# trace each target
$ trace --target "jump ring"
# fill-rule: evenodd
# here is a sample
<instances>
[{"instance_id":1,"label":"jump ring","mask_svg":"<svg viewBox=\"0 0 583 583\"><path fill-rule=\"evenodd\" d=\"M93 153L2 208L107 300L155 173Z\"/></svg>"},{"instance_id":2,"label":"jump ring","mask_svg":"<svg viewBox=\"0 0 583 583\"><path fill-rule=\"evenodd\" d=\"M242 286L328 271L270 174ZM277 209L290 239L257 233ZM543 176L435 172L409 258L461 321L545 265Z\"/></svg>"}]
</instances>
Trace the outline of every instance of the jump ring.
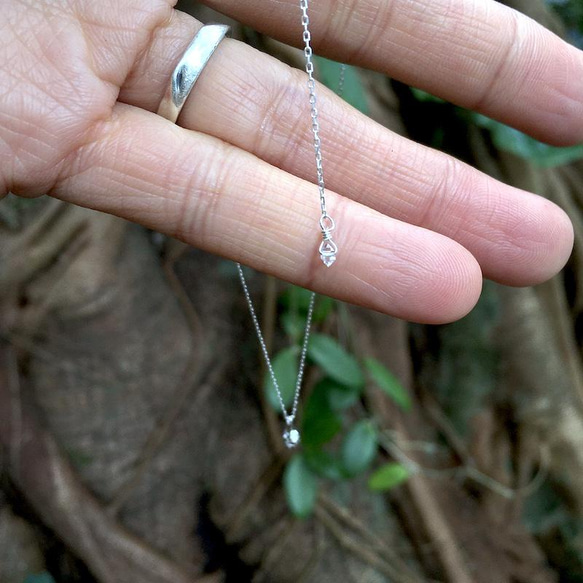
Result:
<instances>
[{"instance_id":1,"label":"jump ring","mask_svg":"<svg viewBox=\"0 0 583 583\"><path fill-rule=\"evenodd\" d=\"M323 213L321 217L319 222L321 231L324 232L332 232L335 228L335 221L327 213Z\"/></svg>"}]
</instances>

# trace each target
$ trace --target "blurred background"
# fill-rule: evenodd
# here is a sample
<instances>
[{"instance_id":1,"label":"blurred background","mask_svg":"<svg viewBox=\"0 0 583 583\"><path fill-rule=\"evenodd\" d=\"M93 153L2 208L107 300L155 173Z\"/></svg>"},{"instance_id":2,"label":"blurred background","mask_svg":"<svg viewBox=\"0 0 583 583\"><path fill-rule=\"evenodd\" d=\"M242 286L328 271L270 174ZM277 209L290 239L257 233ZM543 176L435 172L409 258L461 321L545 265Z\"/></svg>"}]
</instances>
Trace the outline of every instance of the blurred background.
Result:
<instances>
[{"instance_id":1,"label":"blurred background","mask_svg":"<svg viewBox=\"0 0 583 583\"><path fill-rule=\"evenodd\" d=\"M583 582L583 369L581 356L583 293L583 147L552 148L494 121L456 107L380 75L348 67L344 99L390 129L454 155L502 181L547 197L568 211L576 230L575 251L565 271L537 288L513 289L486 282L480 304L463 320L447 326L415 325L319 297L302 404L303 449L292 454L282 447L279 413L233 264L118 219L46 198L26 200L10 196L0 203L0 583L312 583L470 583ZM249 272L250 284L285 396L291 399L308 296L307 291ZM583 0L507 0L508 4L583 47ZM236 37L295 66L303 67L303 54L229 20ZM341 65L318 58L318 78L336 89ZM204 22L226 20L193 1L178 5Z\"/></svg>"}]
</instances>

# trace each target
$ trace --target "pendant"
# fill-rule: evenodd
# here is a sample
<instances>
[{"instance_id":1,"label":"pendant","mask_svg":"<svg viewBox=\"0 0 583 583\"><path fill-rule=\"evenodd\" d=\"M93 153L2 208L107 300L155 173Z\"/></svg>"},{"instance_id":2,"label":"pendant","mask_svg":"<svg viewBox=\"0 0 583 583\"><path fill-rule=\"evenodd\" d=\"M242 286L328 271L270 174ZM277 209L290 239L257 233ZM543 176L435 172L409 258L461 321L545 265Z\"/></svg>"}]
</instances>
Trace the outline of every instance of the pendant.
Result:
<instances>
[{"instance_id":1,"label":"pendant","mask_svg":"<svg viewBox=\"0 0 583 583\"><path fill-rule=\"evenodd\" d=\"M300 435L299 431L291 426L287 426L283 434L284 442L287 448L292 449L299 445L300 441Z\"/></svg>"},{"instance_id":2,"label":"pendant","mask_svg":"<svg viewBox=\"0 0 583 583\"><path fill-rule=\"evenodd\" d=\"M337 259L336 255L338 250L336 244L331 240L322 242L319 249L320 257L322 261L326 267L330 267Z\"/></svg>"},{"instance_id":3,"label":"pendant","mask_svg":"<svg viewBox=\"0 0 583 583\"><path fill-rule=\"evenodd\" d=\"M320 227L322 234L322 241L319 247L320 258L326 267L330 267L337 259L338 248L336 244L332 239L332 232L335 228L335 223L333 219L324 212L320 219Z\"/></svg>"}]
</instances>

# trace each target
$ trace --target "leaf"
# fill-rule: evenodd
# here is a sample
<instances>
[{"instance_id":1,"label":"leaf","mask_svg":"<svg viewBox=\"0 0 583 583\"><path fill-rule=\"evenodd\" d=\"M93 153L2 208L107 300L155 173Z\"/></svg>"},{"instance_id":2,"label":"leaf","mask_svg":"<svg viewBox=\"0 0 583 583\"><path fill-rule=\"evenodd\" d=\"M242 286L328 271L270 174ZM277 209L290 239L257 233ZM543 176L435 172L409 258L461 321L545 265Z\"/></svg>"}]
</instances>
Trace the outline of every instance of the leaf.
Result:
<instances>
[{"instance_id":1,"label":"leaf","mask_svg":"<svg viewBox=\"0 0 583 583\"><path fill-rule=\"evenodd\" d=\"M298 343L301 341L305 328L305 316L296 312L285 311L281 316L281 323L286 333L294 342Z\"/></svg>"},{"instance_id":2,"label":"leaf","mask_svg":"<svg viewBox=\"0 0 583 583\"><path fill-rule=\"evenodd\" d=\"M321 322L325 321L334 308L335 302L332 298L322 295L318 295L316 299L313 317L314 322Z\"/></svg>"},{"instance_id":3,"label":"leaf","mask_svg":"<svg viewBox=\"0 0 583 583\"><path fill-rule=\"evenodd\" d=\"M335 481L343 479L346 477L342 464L339 458L327 452L320 449L306 449L304 451L305 461L313 472L321 476Z\"/></svg>"},{"instance_id":4,"label":"leaf","mask_svg":"<svg viewBox=\"0 0 583 583\"><path fill-rule=\"evenodd\" d=\"M527 159L542 167L553 167L567 164L583 158L583 144L567 147L555 147L541 142L517 130L481 114L471 113L471 118L478 126L489 130L494 144L500 150L507 151L522 158Z\"/></svg>"},{"instance_id":5,"label":"leaf","mask_svg":"<svg viewBox=\"0 0 583 583\"><path fill-rule=\"evenodd\" d=\"M381 467L375 472L371 476L368 483L369 488L374 491L386 491L394 488L404 482L410 477L410 473L408 469L402 465L397 463L390 463Z\"/></svg>"},{"instance_id":6,"label":"leaf","mask_svg":"<svg viewBox=\"0 0 583 583\"><path fill-rule=\"evenodd\" d=\"M355 424L346 436L341 451L343 467L347 475L354 476L364 472L370 465L376 456L377 450L377 433L372 423L368 420L364 420Z\"/></svg>"},{"instance_id":7,"label":"leaf","mask_svg":"<svg viewBox=\"0 0 583 583\"><path fill-rule=\"evenodd\" d=\"M290 284L280 296L279 300L281 304L285 309L298 311L307 312L312 292L304 288Z\"/></svg>"},{"instance_id":8,"label":"leaf","mask_svg":"<svg viewBox=\"0 0 583 583\"><path fill-rule=\"evenodd\" d=\"M341 420L331 408L328 397L328 386L326 382L322 381L315 387L306 404L302 426L302 439L303 445L307 448L317 448L331 440L342 428L342 424Z\"/></svg>"},{"instance_id":9,"label":"leaf","mask_svg":"<svg viewBox=\"0 0 583 583\"><path fill-rule=\"evenodd\" d=\"M362 393L362 387L353 387L341 384L334 380L326 377L319 382L326 387L327 398L330 406L334 411L340 411L350 407L359 401Z\"/></svg>"},{"instance_id":10,"label":"leaf","mask_svg":"<svg viewBox=\"0 0 583 583\"><path fill-rule=\"evenodd\" d=\"M366 93L356 69L350 66L345 66L344 89L342 93L342 98L354 107L363 113L368 114L368 105L366 97ZM320 81L334 92L338 93L342 65L340 63L323 58L315 55L314 61L318 70Z\"/></svg>"},{"instance_id":11,"label":"leaf","mask_svg":"<svg viewBox=\"0 0 583 583\"><path fill-rule=\"evenodd\" d=\"M364 384L364 377L359 364L355 358L349 354L331 337L321 334L312 334L308 347L308 355L315 363L319 365L326 374L332 378L345 385L356 388L361 388Z\"/></svg>"},{"instance_id":12,"label":"leaf","mask_svg":"<svg viewBox=\"0 0 583 583\"><path fill-rule=\"evenodd\" d=\"M318 487L318 482L316 477L309 468L301 454L296 454L291 458L286 467L284 474L284 487L289 508L294 515L300 518L305 518L310 515L314 507L317 495Z\"/></svg>"},{"instance_id":13,"label":"leaf","mask_svg":"<svg viewBox=\"0 0 583 583\"><path fill-rule=\"evenodd\" d=\"M365 366L375 384L387 394L398 405L404 410L407 411L411 409L411 401L406 389L401 384L397 378L380 362L372 357L365 359Z\"/></svg>"},{"instance_id":14,"label":"leaf","mask_svg":"<svg viewBox=\"0 0 583 583\"><path fill-rule=\"evenodd\" d=\"M411 91L413 95L418 101L423 102L428 102L444 104L448 102L425 91L412 87L411 86Z\"/></svg>"},{"instance_id":15,"label":"leaf","mask_svg":"<svg viewBox=\"0 0 583 583\"><path fill-rule=\"evenodd\" d=\"M567 30L567 36L569 41L580 49L583 48L583 4L578 0L546 0L547 5L557 12Z\"/></svg>"},{"instance_id":16,"label":"leaf","mask_svg":"<svg viewBox=\"0 0 583 583\"><path fill-rule=\"evenodd\" d=\"M25 583L55 583L53 577L47 572L41 572L43 573L28 575L24 582Z\"/></svg>"},{"instance_id":17,"label":"leaf","mask_svg":"<svg viewBox=\"0 0 583 583\"><path fill-rule=\"evenodd\" d=\"M311 291L297 286L291 285L280 295L280 303L284 308L286 313L290 313L302 319L301 328L302 336L305 326L305 318L307 314L312 293ZM328 296L316 295L313 317L313 322L321 322L325 320L331 312L334 306L334 300Z\"/></svg>"},{"instance_id":18,"label":"leaf","mask_svg":"<svg viewBox=\"0 0 583 583\"><path fill-rule=\"evenodd\" d=\"M292 346L281 351L273 358L272 364L276 378L278 382L282 398L286 406L290 406L293 401L298 370L298 359L300 350L298 346ZM277 412L281 412L281 405L268 370L265 376L264 385L267 399L270 404Z\"/></svg>"}]
</instances>

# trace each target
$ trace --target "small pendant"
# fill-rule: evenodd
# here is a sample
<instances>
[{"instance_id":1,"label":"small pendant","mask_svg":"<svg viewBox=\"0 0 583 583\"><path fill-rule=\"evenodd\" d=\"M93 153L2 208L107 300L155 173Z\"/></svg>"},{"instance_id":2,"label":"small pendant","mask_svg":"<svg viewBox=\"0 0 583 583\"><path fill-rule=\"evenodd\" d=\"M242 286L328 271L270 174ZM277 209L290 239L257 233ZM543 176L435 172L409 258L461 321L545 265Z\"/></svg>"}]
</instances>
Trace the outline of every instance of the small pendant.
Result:
<instances>
[{"instance_id":1,"label":"small pendant","mask_svg":"<svg viewBox=\"0 0 583 583\"><path fill-rule=\"evenodd\" d=\"M322 234L322 241L319 247L320 258L326 267L330 267L337 259L338 248L336 244L332 239L332 232L335 228L335 222L330 216L324 213L320 219L320 227Z\"/></svg>"},{"instance_id":2,"label":"small pendant","mask_svg":"<svg viewBox=\"0 0 583 583\"><path fill-rule=\"evenodd\" d=\"M284 430L283 436L284 442L287 448L291 449L296 447L300 442L300 434L298 430L290 426L289 426Z\"/></svg>"},{"instance_id":3,"label":"small pendant","mask_svg":"<svg viewBox=\"0 0 583 583\"><path fill-rule=\"evenodd\" d=\"M332 240L322 242L319 250L320 254L320 258L326 267L330 267L336 260L337 248Z\"/></svg>"}]
</instances>

